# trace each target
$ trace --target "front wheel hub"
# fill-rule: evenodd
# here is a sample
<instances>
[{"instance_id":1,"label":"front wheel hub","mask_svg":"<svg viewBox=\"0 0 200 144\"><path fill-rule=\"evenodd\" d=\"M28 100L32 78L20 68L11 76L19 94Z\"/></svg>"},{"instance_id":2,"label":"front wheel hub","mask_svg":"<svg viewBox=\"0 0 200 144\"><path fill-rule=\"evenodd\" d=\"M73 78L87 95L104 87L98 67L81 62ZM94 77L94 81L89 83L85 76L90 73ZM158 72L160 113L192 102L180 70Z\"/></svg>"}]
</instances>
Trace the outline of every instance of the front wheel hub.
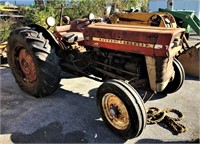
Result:
<instances>
[{"instance_id":1,"label":"front wheel hub","mask_svg":"<svg viewBox=\"0 0 200 144\"><path fill-rule=\"evenodd\" d=\"M127 129L130 123L130 120L128 112L126 107L122 101L121 102L120 98L115 95L111 93L106 93L108 94L105 94L102 100L102 104L103 110L105 114L106 118L112 126L114 126L116 129L123 130Z\"/></svg>"}]
</instances>

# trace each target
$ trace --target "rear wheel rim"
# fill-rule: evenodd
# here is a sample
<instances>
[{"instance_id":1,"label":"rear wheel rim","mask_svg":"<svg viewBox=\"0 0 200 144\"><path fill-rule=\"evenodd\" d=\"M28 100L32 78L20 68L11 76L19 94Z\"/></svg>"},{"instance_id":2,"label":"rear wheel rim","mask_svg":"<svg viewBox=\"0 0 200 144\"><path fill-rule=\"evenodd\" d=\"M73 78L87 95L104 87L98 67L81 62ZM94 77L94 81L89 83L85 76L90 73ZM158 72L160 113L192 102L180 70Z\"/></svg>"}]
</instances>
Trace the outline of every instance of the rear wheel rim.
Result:
<instances>
[{"instance_id":1,"label":"rear wheel rim","mask_svg":"<svg viewBox=\"0 0 200 144\"><path fill-rule=\"evenodd\" d=\"M23 48L19 51L19 58L18 56L19 64L19 65L23 74L23 80L30 86L34 85L36 81L36 69L35 64L31 55Z\"/></svg>"},{"instance_id":2,"label":"rear wheel rim","mask_svg":"<svg viewBox=\"0 0 200 144\"><path fill-rule=\"evenodd\" d=\"M126 107L122 101L115 95L111 93L106 93L103 97L102 101L102 105L104 113L106 118L112 126L116 128L116 129L123 130L127 129L130 123L130 120L127 108Z\"/></svg>"}]
</instances>

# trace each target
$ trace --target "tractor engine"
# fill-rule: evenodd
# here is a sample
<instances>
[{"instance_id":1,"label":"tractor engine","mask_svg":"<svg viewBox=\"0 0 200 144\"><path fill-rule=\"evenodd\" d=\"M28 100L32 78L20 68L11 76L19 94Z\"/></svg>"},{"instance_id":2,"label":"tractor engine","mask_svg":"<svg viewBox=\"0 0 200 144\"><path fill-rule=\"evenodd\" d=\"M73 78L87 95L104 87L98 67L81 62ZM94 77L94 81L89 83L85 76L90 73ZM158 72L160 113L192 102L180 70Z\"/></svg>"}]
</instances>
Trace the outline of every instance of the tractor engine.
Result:
<instances>
[{"instance_id":1,"label":"tractor engine","mask_svg":"<svg viewBox=\"0 0 200 144\"><path fill-rule=\"evenodd\" d=\"M93 47L93 64L91 72L92 73L97 76L99 77L106 78L119 78L125 80L132 80L134 81L143 78L147 77L147 71L145 63L145 59L144 56L136 54L129 53L116 51L111 51L103 49L94 49Z\"/></svg>"}]
</instances>

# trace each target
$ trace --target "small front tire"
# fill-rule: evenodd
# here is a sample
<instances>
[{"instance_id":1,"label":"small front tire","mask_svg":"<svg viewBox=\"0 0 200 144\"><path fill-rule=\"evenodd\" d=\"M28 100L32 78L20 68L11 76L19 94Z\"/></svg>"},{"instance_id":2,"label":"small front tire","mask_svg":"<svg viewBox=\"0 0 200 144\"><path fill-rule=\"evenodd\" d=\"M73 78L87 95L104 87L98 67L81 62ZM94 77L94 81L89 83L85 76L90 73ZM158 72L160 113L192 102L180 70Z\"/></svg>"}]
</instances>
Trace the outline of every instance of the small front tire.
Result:
<instances>
[{"instance_id":1,"label":"small front tire","mask_svg":"<svg viewBox=\"0 0 200 144\"><path fill-rule=\"evenodd\" d=\"M97 103L98 109L102 118L111 130L126 139L128 139L133 138L139 136L142 132L146 125L146 113L143 102L141 98L135 89L131 86L123 81L117 80L109 80L101 85L98 89L97 94Z\"/></svg>"}]
</instances>

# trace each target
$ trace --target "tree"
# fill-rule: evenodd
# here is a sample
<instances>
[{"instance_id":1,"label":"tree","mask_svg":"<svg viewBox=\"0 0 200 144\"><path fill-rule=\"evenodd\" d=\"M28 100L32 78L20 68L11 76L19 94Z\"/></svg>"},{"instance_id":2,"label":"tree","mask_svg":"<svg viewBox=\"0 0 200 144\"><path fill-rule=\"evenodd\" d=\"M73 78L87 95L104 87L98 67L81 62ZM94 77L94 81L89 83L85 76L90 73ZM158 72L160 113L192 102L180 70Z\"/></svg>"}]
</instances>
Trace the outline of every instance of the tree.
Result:
<instances>
[{"instance_id":1,"label":"tree","mask_svg":"<svg viewBox=\"0 0 200 144\"><path fill-rule=\"evenodd\" d=\"M143 12L147 12L148 10L148 0L138 0L138 4L137 4L139 8L140 6L141 11Z\"/></svg>"},{"instance_id":2,"label":"tree","mask_svg":"<svg viewBox=\"0 0 200 144\"><path fill-rule=\"evenodd\" d=\"M136 7L137 5L137 1L139 0L122 0L122 3L123 7L122 5L123 9L130 9L130 7L133 7L131 6Z\"/></svg>"},{"instance_id":3,"label":"tree","mask_svg":"<svg viewBox=\"0 0 200 144\"><path fill-rule=\"evenodd\" d=\"M86 16L90 13L92 12L93 13L97 16L102 17L104 14L106 6L106 0L78 0L80 1L75 0L71 0L67 6L66 6L64 14L69 16L69 17L73 19L80 18Z\"/></svg>"}]
</instances>

